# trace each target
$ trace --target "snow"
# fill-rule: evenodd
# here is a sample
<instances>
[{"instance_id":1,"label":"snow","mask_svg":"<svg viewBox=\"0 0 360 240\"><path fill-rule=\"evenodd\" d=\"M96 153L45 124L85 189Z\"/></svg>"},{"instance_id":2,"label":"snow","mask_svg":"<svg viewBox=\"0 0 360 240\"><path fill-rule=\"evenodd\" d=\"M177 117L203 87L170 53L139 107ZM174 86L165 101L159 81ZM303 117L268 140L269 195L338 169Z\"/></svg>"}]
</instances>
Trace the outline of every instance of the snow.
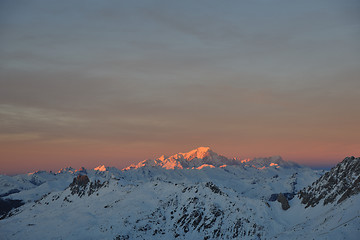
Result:
<instances>
[{"instance_id":1,"label":"snow","mask_svg":"<svg viewBox=\"0 0 360 240\"><path fill-rule=\"evenodd\" d=\"M196 168L197 169L199 170L207 167L210 168L216 168L212 165L208 164L204 164Z\"/></svg>"},{"instance_id":2,"label":"snow","mask_svg":"<svg viewBox=\"0 0 360 240\"><path fill-rule=\"evenodd\" d=\"M287 168L300 167L300 166L294 163L284 161L280 156L276 156L267 158L259 158L242 160L232 159L227 158L218 154L214 152L208 147L199 147L199 148L183 153L178 153L171 156L167 157L163 155L155 160L149 159L143 161L125 168L122 170L128 170L137 169L145 167L154 167L154 166L167 169L185 169L198 168L205 164L215 166L213 167L228 166L236 166L251 167L261 169L272 167L277 167L275 168L283 167Z\"/></svg>"},{"instance_id":3,"label":"snow","mask_svg":"<svg viewBox=\"0 0 360 240\"><path fill-rule=\"evenodd\" d=\"M100 165L97 167L93 169L96 171L105 172L107 170L105 166L106 165Z\"/></svg>"},{"instance_id":4,"label":"snow","mask_svg":"<svg viewBox=\"0 0 360 240\"><path fill-rule=\"evenodd\" d=\"M186 153L180 153L177 155L182 155L183 158L189 161L190 161L195 158L202 159L212 154L213 153L209 147L200 147L198 148Z\"/></svg>"},{"instance_id":5,"label":"snow","mask_svg":"<svg viewBox=\"0 0 360 240\"><path fill-rule=\"evenodd\" d=\"M316 181L325 173L285 161L279 157L261 158L243 161L226 158L215 153L208 148L202 147L186 153L181 153L168 157L163 156L154 160L146 160L122 170L106 167L102 165L96 168L75 170L71 168L64 169L55 174L44 172L39 172L11 177L0 175L1 192L5 192L15 188L20 189L18 193L10 194L4 198L25 200L26 204L12 211L13 216L0 220L1 239L114 239L118 237L133 239L201 239L208 237L212 239L351 239L357 239L360 233L360 194L355 195L338 204L319 205L306 208L297 196L289 200L290 208L286 211L282 210L280 202L269 200L272 194L285 193L295 193ZM91 182L108 183L88 194L90 183L86 187L84 196L73 195L68 187L74 177L85 172Z\"/></svg>"}]
</instances>

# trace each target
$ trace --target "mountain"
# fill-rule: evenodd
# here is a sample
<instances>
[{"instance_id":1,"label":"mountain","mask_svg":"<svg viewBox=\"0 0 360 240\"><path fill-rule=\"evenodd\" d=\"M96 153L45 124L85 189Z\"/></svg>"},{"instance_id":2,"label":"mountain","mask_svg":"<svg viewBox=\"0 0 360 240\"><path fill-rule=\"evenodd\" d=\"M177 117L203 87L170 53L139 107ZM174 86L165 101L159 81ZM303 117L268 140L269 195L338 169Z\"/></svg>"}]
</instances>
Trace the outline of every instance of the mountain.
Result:
<instances>
[{"instance_id":1,"label":"mountain","mask_svg":"<svg viewBox=\"0 0 360 240\"><path fill-rule=\"evenodd\" d=\"M2 184L13 182L20 192L7 194L1 201L10 201L23 200L24 204L5 214L0 222L0 230L3 239L167 239L357 239L360 232L360 196L358 192L358 158L347 158L327 173L285 161L279 157L260 158L249 160L230 159L220 155L205 147L201 147L186 153L179 153L169 157L163 156L154 160L146 160L122 170L101 165L93 169L64 169L56 173L38 172L30 175L4 176ZM32 179L32 175L38 176L34 184L24 181L24 187L18 179ZM324 205L323 201L337 191L335 199ZM321 195L325 197L315 205L313 199ZM331 193L325 190L332 188ZM305 198L310 200L304 203Z\"/></svg>"},{"instance_id":2,"label":"mountain","mask_svg":"<svg viewBox=\"0 0 360 240\"><path fill-rule=\"evenodd\" d=\"M179 153L169 157L162 156L154 160L151 159L145 160L136 165L131 165L123 170L128 170L135 169L143 167L159 167L167 169L177 169L192 168L196 168L201 167L205 165L209 167L218 167L225 164L230 162L226 157L218 155L214 152L208 147L200 147L198 148L186 153Z\"/></svg>"},{"instance_id":3,"label":"mountain","mask_svg":"<svg viewBox=\"0 0 360 240\"><path fill-rule=\"evenodd\" d=\"M307 205L305 207L313 207L321 203L324 205L335 202L340 203L353 195L360 193L360 158L350 157L346 157L341 163L337 165L307 188L299 192L299 198L302 199L302 203Z\"/></svg>"},{"instance_id":4,"label":"mountain","mask_svg":"<svg viewBox=\"0 0 360 240\"><path fill-rule=\"evenodd\" d=\"M299 191L297 198L297 204L295 211L299 211L301 215L306 216L306 220L293 226L292 228L276 235L279 239L293 238L294 232L302 232L301 236L305 239L311 238L318 239L358 239L360 232L360 158L350 157L345 158L345 159L307 187Z\"/></svg>"},{"instance_id":5,"label":"mountain","mask_svg":"<svg viewBox=\"0 0 360 240\"><path fill-rule=\"evenodd\" d=\"M260 158L241 160L233 159L229 159L214 152L208 147L200 147L185 153L178 153L172 156L168 157L162 156L154 160L151 159L145 160L135 165L131 165L123 170L129 170L141 168L146 167L156 167L168 169L186 169L195 168L200 169L204 167L214 167L237 166L250 166L258 168L274 166L291 167L299 166L294 163L284 161L281 157Z\"/></svg>"}]
</instances>

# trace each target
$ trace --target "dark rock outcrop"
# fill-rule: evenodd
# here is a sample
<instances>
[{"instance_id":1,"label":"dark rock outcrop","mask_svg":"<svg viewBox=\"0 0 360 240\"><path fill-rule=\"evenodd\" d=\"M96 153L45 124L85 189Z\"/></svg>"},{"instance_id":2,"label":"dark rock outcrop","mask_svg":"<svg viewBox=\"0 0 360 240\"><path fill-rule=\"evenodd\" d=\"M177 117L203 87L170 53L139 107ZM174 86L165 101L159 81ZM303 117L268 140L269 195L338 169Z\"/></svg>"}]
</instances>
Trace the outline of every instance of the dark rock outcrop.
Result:
<instances>
[{"instance_id":1,"label":"dark rock outcrop","mask_svg":"<svg viewBox=\"0 0 360 240\"><path fill-rule=\"evenodd\" d=\"M69 185L70 189L72 195L77 195L80 197L84 196L86 194L89 196L93 194L95 192L102 187L107 186L109 182L107 181L101 183L100 180L97 180L91 183L87 175L79 175L73 179L73 182Z\"/></svg>"},{"instance_id":2,"label":"dark rock outcrop","mask_svg":"<svg viewBox=\"0 0 360 240\"><path fill-rule=\"evenodd\" d=\"M72 195L74 195L76 194L81 197L85 194L85 190L87 185L90 181L87 175L78 175L78 176L74 178L72 183L69 185L71 192Z\"/></svg>"},{"instance_id":3,"label":"dark rock outcrop","mask_svg":"<svg viewBox=\"0 0 360 240\"><path fill-rule=\"evenodd\" d=\"M1 199L0 197L0 220L5 218L12 209L17 208L25 204L24 203L22 200L21 200Z\"/></svg>"},{"instance_id":4,"label":"dark rock outcrop","mask_svg":"<svg viewBox=\"0 0 360 240\"><path fill-rule=\"evenodd\" d=\"M102 183L101 184L100 180L96 180L98 181L91 182L88 190L88 196L89 196L95 192L102 187L106 186L110 182L106 181Z\"/></svg>"},{"instance_id":5,"label":"dark rock outcrop","mask_svg":"<svg viewBox=\"0 0 360 240\"><path fill-rule=\"evenodd\" d=\"M296 194L297 193L282 193L286 198L289 201L293 199ZM272 194L268 200L269 201L273 202L276 201L277 201L279 194Z\"/></svg>"},{"instance_id":6,"label":"dark rock outcrop","mask_svg":"<svg viewBox=\"0 0 360 240\"><path fill-rule=\"evenodd\" d=\"M277 201L281 203L282 209L285 210L289 209L290 207L289 203L287 199L284 195L285 194L280 193L277 198Z\"/></svg>"},{"instance_id":7,"label":"dark rock outcrop","mask_svg":"<svg viewBox=\"0 0 360 240\"><path fill-rule=\"evenodd\" d=\"M320 203L323 200L324 205L335 202L340 203L351 196L360 193L360 158L350 157L346 157L342 162L338 164L312 184L312 185L300 191L298 195L301 200L302 198L302 203L306 204L306 208L310 206L313 207Z\"/></svg>"},{"instance_id":8,"label":"dark rock outcrop","mask_svg":"<svg viewBox=\"0 0 360 240\"><path fill-rule=\"evenodd\" d=\"M213 183L212 182L208 182L204 185L209 188L210 188L212 192L218 194L222 195L224 194L220 189L220 188Z\"/></svg>"}]
</instances>

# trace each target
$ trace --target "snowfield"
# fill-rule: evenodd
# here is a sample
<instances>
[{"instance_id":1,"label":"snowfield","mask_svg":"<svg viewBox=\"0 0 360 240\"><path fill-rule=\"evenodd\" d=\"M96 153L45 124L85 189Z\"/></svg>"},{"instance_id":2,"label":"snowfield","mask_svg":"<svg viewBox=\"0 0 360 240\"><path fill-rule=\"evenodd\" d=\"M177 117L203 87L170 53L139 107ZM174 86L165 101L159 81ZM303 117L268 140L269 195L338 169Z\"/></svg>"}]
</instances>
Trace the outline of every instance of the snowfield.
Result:
<instances>
[{"instance_id":1,"label":"snowfield","mask_svg":"<svg viewBox=\"0 0 360 240\"><path fill-rule=\"evenodd\" d=\"M3 218L0 222L1 239L355 239L360 235L360 197L359 193L360 158L347 158L327 174L323 171L318 171L285 161L278 157L248 160L227 159L204 147L185 153L180 153L170 157L163 156L154 160L146 160L122 170L101 166L89 170L85 169L75 170L71 168L63 169L57 173L39 172L11 177L0 175L1 195L4 200L23 200L24 205L3 214ZM324 200L328 195L335 200L324 205ZM348 191L329 191L326 189L345 189L344 185ZM317 203L313 206L307 206L306 202ZM287 204L291 208L283 210ZM336 177L337 181L328 181Z\"/></svg>"}]
</instances>

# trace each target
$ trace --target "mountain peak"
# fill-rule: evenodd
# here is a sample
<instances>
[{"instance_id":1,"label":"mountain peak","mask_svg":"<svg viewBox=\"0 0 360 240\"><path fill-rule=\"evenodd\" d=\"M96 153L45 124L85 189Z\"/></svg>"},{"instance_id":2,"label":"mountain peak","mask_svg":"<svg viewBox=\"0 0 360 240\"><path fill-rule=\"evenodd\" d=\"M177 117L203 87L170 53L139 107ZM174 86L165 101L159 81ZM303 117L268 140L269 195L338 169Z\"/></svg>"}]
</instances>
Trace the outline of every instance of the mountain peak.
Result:
<instances>
[{"instance_id":1,"label":"mountain peak","mask_svg":"<svg viewBox=\"0 0 360 240\"><path fill-rule=\"evenodd\" d=\"M202 159L206 157L217 155L217 154L212 151L209 147L197 147L199 148L190 151L186 153L179 153L180 156L181 154L184 158L185 159L189 161L195 159L195 158L200 159Z\"/></svg>"},{"instance_id":2,"label":"mountain peak","mask_svg":"<svg viewBox=\"0 0 360 240\"><path fill-rule=\"evenodd\" d=\"M125 170L136 169L142 167L148 166L152 167L156 166L161 167L167 169L179 169L188 168L199 167L205 164L216 166L219 166L224 164L223 162L227 160L225 157L219 155L214 152L208 147L199 147L188 152L182 153L178 153L169 157L163 155L155 160L150 159L142 161L136 165L130 165L129 167L122 169Z\"/></svg>"},{"instance_id":3,"label":"mountain peak","mask_svg":"<svg viewBox=\"0 0 360 240\"><path fill-rule=\"evenodd\" d=\"M128 167L123 169L124 170L136 169L144 167L158 167L168 169L201 169L205 167L217 167L236 166L251 167L259 169L265 169L270 167L274 168L286 167L284 168L301 167L295 163L284 161L280 156L276 156L267 158L259 158L243 160L234 159L230 159L224 156L218 154L214 152L208 147L199 147L188 152L180 153L175 154L169 157L163 155L155 160L151 159L148 159L138 163L139 164L133 164Z\"/></svg>"},{"instance_id":4,"label":"mountain peak","mask_svg":"<svg viewBox=\"0 0 360 240\"><path fill-rule=\"evenodd\" d=\"M98 171L103 172L107 170L108 169L104 166L106 165L100 165L97 167L93 169L96 171Z\"/></svg>"},{"instance_id":5,"label":"mountain peak","mask_svg":"<svg viewBox=\"0 0 360 240\"><path fill-rule=\"evenodd\" d=\"M351 196L360 193L360 157L357 158L353 157L346 157L343 161L339 163L328 172L321 177L310 186L304 189L299 192L299 198L302 199L302 203L309 207L309 206L314 207L322 201L324 205L335 202L340 203Z\"/></svg>"}]
</instances>

